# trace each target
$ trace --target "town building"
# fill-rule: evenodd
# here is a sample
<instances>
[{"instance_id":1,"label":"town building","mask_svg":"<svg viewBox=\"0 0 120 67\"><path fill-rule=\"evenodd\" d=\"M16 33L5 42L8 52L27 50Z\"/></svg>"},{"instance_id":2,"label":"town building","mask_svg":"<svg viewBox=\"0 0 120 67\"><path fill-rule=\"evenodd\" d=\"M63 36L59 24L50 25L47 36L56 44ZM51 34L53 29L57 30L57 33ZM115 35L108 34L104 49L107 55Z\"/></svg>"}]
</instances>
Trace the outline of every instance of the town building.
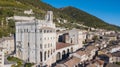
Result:
<instances>
[{"instance_id":1,"label":"town building","mask_svg":"<svg viewBox=\"0 0 120 67\"><path fill-rule=\"evenodd\" d=\"M23 17L22 21L17 21L16 24L16 56L22 59L27 62L36 63L39 65L39 64L43 66L47 64L45 64L46 62L50 63L50 64L56 61L55 57L53 56L55 56L56 46L56 37L55 24L53 22L53 15L52 17L53 13L50 11L49 11L46 16L45 20L41 20L33 19L32 20L28 17L26 17L30 19L31 20L24 19ZM52 58L51 63L50 61L48 62L49 57L50 58Z\"/></svg>"},{"instance_id":2,"label":"town building","mask_svg":"<svg viewBox=\"0 0 120 67\"><path fill-rule=\"evenodd\" d=\"M4 51L5 55L7 55L13 53L15 49L14 36L9 36L11 37L6 37L0 38L0 47L2 47Z\"/></svg>"},{"instance_id":3,"label":"town building","mask_svg":"<svg viewBox=\"0 0 120 67\"><path fill-rule=\"evenodd\" d=\"M110 59L110 63L113 63L120 62L120 51L112 53L111 54Z\"/></svg>"},{"instance_id":4,"label":"town building","mask_svg":"<svg viewBox=\"0 0 120 67\"><path fill-rule=\"evenodd\" d=\"M54 23L53 22L53 15L52 11L48 11L45 17L45 20L39 20L33 17L17 16L13 19L16 21L16 54L15 56L25 61L25 62L36 63L34 64L38 67L45 66L51 66L58 61L62 60L68 57L70 53L74 52L75 51L83 46L82 42L84 39L84 37L85 33L83 36L83 34L80 30L74 29L68 32L70 34L68 35L64 35L64 40L63 38L64 42L60 42L56 39L59 38L59 35L56 34L56 27ZM68 38L69 36L70 40ZM62 33L61 34L62 36Z\"/></svg>"}]
</instances>

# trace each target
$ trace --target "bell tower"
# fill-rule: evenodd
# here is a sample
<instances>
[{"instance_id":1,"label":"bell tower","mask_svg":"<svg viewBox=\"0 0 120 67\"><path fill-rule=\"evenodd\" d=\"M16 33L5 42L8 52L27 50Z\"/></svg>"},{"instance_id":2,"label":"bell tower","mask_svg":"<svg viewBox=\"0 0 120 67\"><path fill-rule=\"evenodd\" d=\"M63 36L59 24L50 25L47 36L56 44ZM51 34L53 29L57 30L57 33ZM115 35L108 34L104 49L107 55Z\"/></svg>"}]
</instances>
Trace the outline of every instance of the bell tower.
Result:
<instances>
[{"instance_id":1,"label":"bell tower","mask_svg":"<svg viewBox=\"0 0 120 67\"><path fill-rule=\"evenodd\" d=\"M51 11L47 11L47 13L45 17L45 20L48 21L53 22L53 12Z\"/></svg>"}]
</instances>

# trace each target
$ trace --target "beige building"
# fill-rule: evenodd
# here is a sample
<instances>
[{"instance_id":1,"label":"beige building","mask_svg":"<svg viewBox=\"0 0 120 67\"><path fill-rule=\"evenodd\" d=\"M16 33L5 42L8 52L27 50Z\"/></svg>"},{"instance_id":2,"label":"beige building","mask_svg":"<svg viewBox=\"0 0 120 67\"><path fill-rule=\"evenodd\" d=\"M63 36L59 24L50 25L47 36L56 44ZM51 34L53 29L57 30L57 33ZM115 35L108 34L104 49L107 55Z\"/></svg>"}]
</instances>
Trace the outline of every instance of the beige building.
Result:
<instances>
[{"instance_id":1,"label":"beige building","mask_svg":"<svg viewBox=\"0 0 120 67\"><path fill-rule=\"evenodd\" d=\"M109 55L110 59L110 63L113 63L120 62L120 51L116 52L115 52Z\"/></svg>"},{"instance_id":2,"label":"beige building","mask_svg":"<svg viewBox=\"0 0 120 67\"><path fill-rule=\"evenodd\" d=\"M86 34L84 34L85 31L77 29L73 28L75 29L70 30L69 33L69 39L70 43L74 44L79 45L78 49L79 48L83 47L83 42L86 38Z\"/></svg>"},{"instance_id":3,"label":"beige building","mask_svg":"<svg viewBox=\"0 0 120 67\"><path fill-rule=\"evenodd\" d=\"M6 54L10 54L14 51L15 47L13 46L15 46L14 41L14 37L12 36L10 37L4 37L0 39L0 48L1 46L4 50L5 55Z\"/></svg>"}]
</instances>

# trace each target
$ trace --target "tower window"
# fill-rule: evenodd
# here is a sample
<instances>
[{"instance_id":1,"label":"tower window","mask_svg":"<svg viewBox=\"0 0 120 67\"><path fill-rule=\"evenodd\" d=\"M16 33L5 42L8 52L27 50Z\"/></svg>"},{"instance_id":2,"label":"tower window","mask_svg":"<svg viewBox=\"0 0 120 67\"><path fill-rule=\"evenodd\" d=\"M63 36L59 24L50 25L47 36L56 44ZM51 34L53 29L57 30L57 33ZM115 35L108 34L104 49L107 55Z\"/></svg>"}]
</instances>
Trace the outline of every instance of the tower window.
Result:
<instances>
[{"instance_id":1,"label":"tower window","mask_svg":"<svg viewBox=\"0 0 120 67\"><path fill-rule=\"evenodd\" d=\"M46 50L44 53L44 60L46 60Z\"/></svg>"},{"instance_id":2,"label":"tower window","mask_svg":"<svg viewBox=\"0 0 120 67\"><path fill-rule=\"evenodd\" d=\"M44 30L44 33L46 33L46 30Z\"/></svg>"},{"instance_id":3,"label":"tower window","mask_svg":"<svg viewBox=\"0 0 120 67\"><path fill-rule=\"evenodd\" d=\"M42 33L42 30L39 30L40 33Z\"/></svg>"},{"instance_id":4,"label":"tower window","mask_svg":"<svg viewBox=\"0 0 120 67\"><path fill-rule=\"evenodd\" d=\"M42 63L42 52L40 52L40 60Z\"/></svg>"}]
</instances>

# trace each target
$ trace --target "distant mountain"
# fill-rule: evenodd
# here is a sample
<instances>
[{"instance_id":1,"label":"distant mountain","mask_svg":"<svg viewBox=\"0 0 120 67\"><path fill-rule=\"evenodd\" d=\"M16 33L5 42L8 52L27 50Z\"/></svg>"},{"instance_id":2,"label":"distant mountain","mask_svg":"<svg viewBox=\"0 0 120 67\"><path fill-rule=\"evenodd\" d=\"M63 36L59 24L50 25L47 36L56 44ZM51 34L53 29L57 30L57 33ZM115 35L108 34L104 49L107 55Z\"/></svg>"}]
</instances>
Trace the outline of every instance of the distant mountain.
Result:
<instances>
[{"instance_id":1,"label":"distant mountain","mask_svg":"<svg viewBox=\"0 0 120 67\"><path fill-rule=\"evenodd\" d=\"M10 21L6 22L6 17L10 17L15 15L26 16L34 16L38 18L39 19L44 19L44 15L47 13L45 12L50 10L54 12L54 22L55 22L57 27L64 27L70 29L76 27L74 28L84 29L88 29L80 25L82 24L86 26L98 28L101 28L109 30L120 30L120 27L113 25L107 23L98 18L83 11L73 7L68 7L59 9L52 6L43 2L41 1L43 0L0 0L0 37L4 36L8 36L10 33L14 33L15 29L15 25L13 20L8 20ZM34 13L33 15L28 15L24 14L25 9L26 10L29 10L32 9Z\"/></svg>"},{"instance_id":2,"label":"distant mountain","mask_svg":"<svg viewBox=\"0 0 120 67\"><path fill-rule=\"evenodd\" d=\"M98 18L90 14L88 14L88 13L76 8L69 6L70 7L61 8L59 9L70 17L74 19L79 23L83 23L81 24L91 27L104 29L111 30L120 30L120 27L118 26L114 26L116 25L109 24Z\"/></svg>"}]
</instances>

